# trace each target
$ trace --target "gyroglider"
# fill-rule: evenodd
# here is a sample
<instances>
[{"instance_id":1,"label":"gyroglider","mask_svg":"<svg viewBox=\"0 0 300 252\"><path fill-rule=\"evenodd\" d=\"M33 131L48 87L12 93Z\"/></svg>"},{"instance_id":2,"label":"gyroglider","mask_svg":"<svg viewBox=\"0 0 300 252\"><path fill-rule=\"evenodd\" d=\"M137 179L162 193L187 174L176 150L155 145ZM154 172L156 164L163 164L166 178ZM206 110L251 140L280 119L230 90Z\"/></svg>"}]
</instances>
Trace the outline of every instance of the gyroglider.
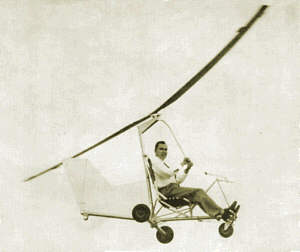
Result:
<instances>
[{"instance_id":1,"label":"gyroglider","mask_svg":"<svg viewBox=\"0 0 300 252\"><path fill-rule=\"evenodd\" d=\"M171 128L158 114L161 110L173 103L192 87L196 83L229 51L250 28L258 18L262 16L265 10L269 6L263 5L245 26L241 27L235 36L213 59L192 78L166 101L151 113L133 122L88 148L72 156L71 159L78 157L130 129L135 126L137 126L142 153L148 191L148 205L144 204L139 204L132 207L132 217L128 218L121 217L110 215L103 215L87 211L80 211L86 221L89 216L95 216L134 220L138 222L146 222L150 223L151 227L157 229L156 235L158 240L163 243L169 243L173 238L173 232L171 228L167 226L161 226L161 223L173 221L186 220L192 220L203 221L215 218L207 216L195 216L194 211L195 205L185 198L167 198L157 190L155 175L152 169L151 160L145 152L143 142L143 134L151 128L155 124L159 122L167 126L184 156L184 153ZM224 237L230 237L233 232L233 226L234 220L230 220L221 224L219 228L220 235ZM231 182L226 178L217 176L212 184L205 191L209 191L214 185L218 185L222 192L225 200L228 205L228 202L221 186L221 182ZM61 166L64 162L63 161L45 170L24 180L29 181ZM168 213L161 213L164 211Z\"/></svg>"},{"instance_id":2,"label":"gyroglider","mask_svg":"<svg viewBox=\"0 0 300 252\"><path fill-rule=\"evenodd\" d=\"M207 215L201 216L194 215L195 204L186 198L167 197L160 192L156 183L156 175L152 168L152 162L148 155L145 153L143 139L143 134L151 128L155 124L159 122L163 123L168 128L183 156L186 157L184 152L170 126L166 121L161 119L159 115L154 114L151 119L137 126L138 130L145 171L148 190L148 195L150 208L144 204L139 204L134 207L132 211L133 219L139 222L143 222L148 221L152 227L157 229L156 238L162 243L169 243L173 238L173 230L168 226L160 226L160 223L183 220L195 220L200 221L216 219ZM234 218L223 223L219 227L219 231L220 235L226 238L231 236L233 233L233 224L235 220ZM216 176L216 178L206 190L207 193L216 183L218 185L228 206L230 206L221 185L222 182L231 183L226 177Z\"/></svg>"}]
</instances>

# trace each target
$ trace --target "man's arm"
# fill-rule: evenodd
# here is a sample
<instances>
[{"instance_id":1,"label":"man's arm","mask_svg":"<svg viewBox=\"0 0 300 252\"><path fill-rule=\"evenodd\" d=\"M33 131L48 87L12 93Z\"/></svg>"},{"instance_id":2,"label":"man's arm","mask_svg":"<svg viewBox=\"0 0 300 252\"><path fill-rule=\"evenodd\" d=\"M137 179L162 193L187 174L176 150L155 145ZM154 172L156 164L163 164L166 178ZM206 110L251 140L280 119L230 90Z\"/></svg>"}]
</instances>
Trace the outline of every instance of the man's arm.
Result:
<instances>
[{"instance_id":1,"label":"man's arm","mask_svg":"<svg viewBox=\"0 0 300 252\"><path fill-rule=\"evenodd\" d=\"M172 169L166 167L163 162L160 162L156 160L153 160L152 169L153 167L154 172L158 175L162 177L170 177L175 175L175 174L178 170L173 171Z\"/></svg>"}]
</instances>

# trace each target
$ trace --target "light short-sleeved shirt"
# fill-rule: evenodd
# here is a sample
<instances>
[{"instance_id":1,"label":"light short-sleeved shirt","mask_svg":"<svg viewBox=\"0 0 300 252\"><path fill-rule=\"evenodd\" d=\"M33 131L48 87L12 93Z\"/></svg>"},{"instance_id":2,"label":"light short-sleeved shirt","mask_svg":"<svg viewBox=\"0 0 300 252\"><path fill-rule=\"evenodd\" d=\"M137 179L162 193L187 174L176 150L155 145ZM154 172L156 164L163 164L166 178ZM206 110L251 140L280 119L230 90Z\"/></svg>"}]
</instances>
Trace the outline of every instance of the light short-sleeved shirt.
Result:
<instances>
[{"instance_id":1,"label":"light short-sleeved shirt","mask_svg":"<svg viewBox=\"0 0 300 252\"><path fill-rule=\"evenodd\" d=\"M171 183L177 183L179 184L183 182L187 176L186 172L185 174L183 168L179 169L179 171L177 172L174 171L177 170L170 167L163 161L157 157L156 156L151 159L152 161L152 168L155 174L156 183L159 188L166 186Z\"/></svg>"}]
</instances>

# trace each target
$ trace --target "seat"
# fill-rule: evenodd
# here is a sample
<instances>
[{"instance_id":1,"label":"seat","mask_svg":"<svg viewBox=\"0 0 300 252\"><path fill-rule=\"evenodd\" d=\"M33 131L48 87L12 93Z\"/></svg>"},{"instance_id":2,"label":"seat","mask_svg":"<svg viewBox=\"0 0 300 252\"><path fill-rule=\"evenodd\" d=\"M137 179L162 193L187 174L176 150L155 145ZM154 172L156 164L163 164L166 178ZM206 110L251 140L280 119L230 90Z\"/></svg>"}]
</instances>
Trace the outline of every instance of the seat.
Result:
<instances>
[{"instance_id":1,"label":"seat","mask_svg":"<svg viewBox=\"0 0 300 252\"><path fill-rule=\"evenodd\" d=\"M148 170L149 176L150 174L151 181L159 202L161 205L167 208L173 207L177 209L182 207L184 206L188 206L192 207L193 205L188 199L184 198L179 198L174 196L168 197L164 195L160 192L156 183L155 174L152 168L152 163L150 158L146 156L146 166Z\"/></svg>"}]
</instances>

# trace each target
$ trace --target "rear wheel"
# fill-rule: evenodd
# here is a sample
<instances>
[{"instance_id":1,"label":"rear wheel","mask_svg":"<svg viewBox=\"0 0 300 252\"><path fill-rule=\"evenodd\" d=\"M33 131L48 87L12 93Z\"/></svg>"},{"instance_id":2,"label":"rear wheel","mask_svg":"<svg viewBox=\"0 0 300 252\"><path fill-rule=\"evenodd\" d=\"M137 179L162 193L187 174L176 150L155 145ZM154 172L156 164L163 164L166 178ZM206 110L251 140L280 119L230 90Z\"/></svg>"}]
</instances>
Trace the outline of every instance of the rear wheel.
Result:
<instances>
[{"instance_id":1,"label":"rear wheel","mask_svg":"<svg viewBox=\"0 0 300 252\"><path fill-rule=\"evenodd\" d=\"M165 234L159 230L157 230L156 236L159 242L164 243L168 243L172 240L174 236L174 232L173 231L170 227L166 226L162 226L161 228L165 233Z\"/></svg>"},{"instance_id":2,"label":"rear wheel","mask_svg":"<svg viewBox=\"0 0 300 252\"><path fill-rule=\"evenodd\" d=\"M148 220L150 216L150 210L148 206L144 204L138 204L133 208L132 213L133 218L138 222L144 222Z\"/></svg>"},{"instance_id":3,"label":"rear wheel","mask_svg":"<svg viewBox=\"0 0 300 252\"><path fill-rule=\"evenodd\" d=\"M222 237L226 238L230 237L233 233L234 230L232 225L229 225L225 223L222 223L219 227L219 232Z\"/></svg>"}]
</instances>

